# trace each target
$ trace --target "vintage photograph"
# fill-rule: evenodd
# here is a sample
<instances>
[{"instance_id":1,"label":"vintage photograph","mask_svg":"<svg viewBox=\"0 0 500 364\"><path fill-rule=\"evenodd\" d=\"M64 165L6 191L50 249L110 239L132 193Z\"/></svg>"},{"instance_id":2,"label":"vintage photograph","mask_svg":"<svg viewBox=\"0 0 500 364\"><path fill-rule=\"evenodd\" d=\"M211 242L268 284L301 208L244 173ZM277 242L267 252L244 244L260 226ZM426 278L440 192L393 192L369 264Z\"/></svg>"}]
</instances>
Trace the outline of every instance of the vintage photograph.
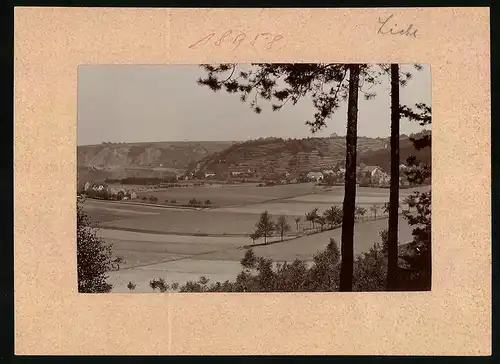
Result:
<instances>
[{"instance_id":1,"label":"vintage photograph","mask_svg":"<svg viewBox=\"0 0 500 364\"><path fill-rule=\"evenodd\" d=\"M311 292L430 291L431 283L431 66L416 64L256 63L252 64L140 65L82 65L78 67L77 172L77 233L76 244L79 293L244 292Z\"/></svg>"}]
</instances>

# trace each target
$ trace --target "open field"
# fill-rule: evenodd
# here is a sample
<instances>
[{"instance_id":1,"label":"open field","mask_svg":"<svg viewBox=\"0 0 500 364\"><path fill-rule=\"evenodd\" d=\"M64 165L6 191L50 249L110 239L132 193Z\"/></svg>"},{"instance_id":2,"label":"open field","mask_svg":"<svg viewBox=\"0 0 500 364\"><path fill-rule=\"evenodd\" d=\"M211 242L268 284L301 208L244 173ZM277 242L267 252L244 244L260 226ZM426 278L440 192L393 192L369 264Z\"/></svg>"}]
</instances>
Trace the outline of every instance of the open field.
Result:
<instances>
[{"instance_id":1,"label":"open field","mask_svg":"<svg viewBox=\"0 0 500 364\"><path fill-rule=\"evenodd\" d=\"M160 206L147 206L131 203L92 201L85 202L90 206L86 210L94 220L101 221L100 227L160 233L210 235L215 236L248 235L253 232L259 214L266 210L273 216L283 215L288 216L293 235L296 231L296 225L293 220L296 217L301 217L302 221L299 226L299 230L309 225L304 222L304 214L317 207L321 213L333 205L341 205L343 200L343 188L335 188L330 191L317 192L306 195L293 196L289 198L276 196L286 196L295 193L304 193L307 188L312 189L313 185L304 185L296 188L292 185L261 188L249 187L198 188L199 190L214 191L221 196L225 193L227 201L231 200L240 205L200 210L168 208ZM357 197L357 203L367 209L366 217L373 215L369 208L374 204L378 204L380 208L377 217L382 215L382 206L389 198L387 189L358 188ZM266 193L260 196L243 194L247 190L251 192L258 190ZM414 190L403 190L401 194L401 201L409 194ZM244 198L262 201L245 204L241 203ZM177 193L184 190L174 190L168 192Z\"/></svg>"},{"instance_id":2,"label":"open field","mask_svg":"<svg viewBox=\"0 0 500 364\"><path fill-rule=\"evenodd\" d=\"M214 183L213 185L197 186L179 187L162 190L139 192L138 198L154 196L158 199L158 204L164 204L166 199L167 201L175 200L177 204L188 204L189 200L194 198L203 201L210 200L212 205L217 206L224 206L241 205L261 203L269 200L289 198L322 191L323 187L318 187L311 183L295 184L266 187L257 187L256 184L245 184L233 186L223 185Z\"/></svg>"},{"instance_id":3,"label":"open field","mask_svg":"<svg viewBox=\"0 0 500 364\"><path fill-rule=\"evenodd\" d=\"M247 213L226 213L215 210L196 211L192 210L176 211L166 209L162 212L154 215L136 217L105 222L100 225L104 228L117 228L147 232L165 233L188 234L225 235L247 235L251 233L254 225L258 218L255 214Z\"/></svg>"},{"instance_id":4,"label":"open field","mask_svg":"<svg viewBox=\"0 0 500 364\"><path fill-rule=\"evenodd\" d=\"M131 235L126 232L101 229L99 234L107 241L113 243L116 254L124 257L127 262L120 271L109 272L110 280L115 286L115 291L127 292L126 284L131 281L137 285L136 292L151 292L148 283L153 277L163 277L168 283L177 282L182 284L190 280L196 280L201 276L205 276L213 281L234 280L242 268L238 262L244 255L246 249L239 249L241 245L250 243L248 239L237 237L178 237L170 235L135 233ZM256 255L274 259L281 262L286 261L290 262L297 258L311 262L315 253L325 249L331 237L335 238L340 246L341 228L278 243L254 247ZM374 242L380 242L378 232L387 228L387 219L357 223L355 227L355 254L368 251ZM411 240L411 229L404 218L400 218L399 236L402 243Z\"/></svg>"},{"instance_id":5,"label":"open field","mask_svg":"<svg viewBox=\"0 0 500 364\"><path fill-rule=\"evenodd\" d=\"M128 291L126 285L130 280L137 284L137 292L149 292L148 281L155 277L163 277L169 282L175 281L182 284L189 280L195 280L203 275L213 280L233 280L241 270L239 263L245 252L241 247L252 243L248 236L253 230L259 214L265 209L275 216L282 214L287 216L292 229L286 241L253 248L256 254L279 261L292 261L297 258L310 262L315 253L324 249L332 236L340 244L341 228L294 238L297 233L294 216L302 216L316 206L322 211L334 204L341 205L343 198L343 187L335 187L328 191L320 190L307 194L315 186L304 184L260 188L252 187L196 188L215 192L210 198L228 193L225 200L235 205L225 207L200 210L183 209L134 203L87 200L84 204L84 209L93 220L100 220L99 235L106 241L112 243L115 254L123 257L126 262L119 271L110 272L110 282L116 285L115 291ZM387 218L361 222L355 224L355 254L368 251L374 242L380 242L379 232L387 227ZM390 193L387 189L358 188L357 195L358 204L385 203ZM401 217L399 225L401 244L411 240L411 229L406 220ZM401 190L401 200L413 191ZM310 225L302 220L298 230ZM168 192L176 193L181 190L173 189ZM265 193L261 195L251 194L261 191ZM198 198L207 198L205 193ZM274 236L271 241L280 240ZM254 201L245 205L244 201ZM242 191L251 191L248 195Z\"/></svg>"}]
</instances>

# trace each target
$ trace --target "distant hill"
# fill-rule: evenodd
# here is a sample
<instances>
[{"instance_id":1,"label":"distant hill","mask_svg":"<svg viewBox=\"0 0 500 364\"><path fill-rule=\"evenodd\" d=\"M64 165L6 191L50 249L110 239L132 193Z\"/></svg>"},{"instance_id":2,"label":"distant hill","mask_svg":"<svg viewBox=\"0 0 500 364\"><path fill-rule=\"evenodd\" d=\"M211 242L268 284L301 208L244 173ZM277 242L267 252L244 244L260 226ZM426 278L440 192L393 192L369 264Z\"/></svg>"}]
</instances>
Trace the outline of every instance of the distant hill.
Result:
<instances>
[{"instance_id":1,"label":"distant hill","mask_svg":"<svg viewBox=\"0 0 500 364\"><path fill-rule=\"evenodd\" d=\"M232 172L246 172L250 171L260 177L289 173L297 175L311 171L316 171L345 166L345 137L333 135L325 138L284 139L280 138L262 138L240 142L224 141L194 142L106 143L99 145L78 146L78 178L79 184L89 181L98 181L108 179L121 179L130 177L149 178L165 178L190 174L203 174L213 172L220 177ZM390 157L389 138L376 138L358 137L358 164L377 165L389 173L390 167ZM407 136L402 136L400 140L400 159L403 164L409 155L414 155L425 163L430 163L431 159L430 147L417 152Z\"/></svg>"},{"instance_id":2,"label":"distant hill","mask_svg":"<svg viewBox=\"0 0 500 364\"><path fill-rule=\"evenodd\" d=\"M234 144L224 150L205 157L194 167L187 172L192 174L211 172L220 175L233 172L237 173L251 171L262 177L268 175L290 173L297 175L311 171L316 171L338 167L344 167L345 161L345 137L337 136L324 138L288 139L276 138L262 138ZM376 165L389 172L390 168L390 157L389 138L376 138L358 137L358 164L363 163L367 165ZM420 151L416 151L407 135L400 138L400 150L401 163L405 163L406 159L409 155L414 155L426 163L430 163L430 147Z\"/></svg>"},{"instance_id":3,"label":"distant hill","mask_svg":"<svg viewBox=\"0 0 500 364\"><path fill-rule=\"evenodd\" d=\"M385 149L366 151L358 155L358 161L367 165L372 165L381 167L384 170L389 173L390 171L390 148L383 148ZM431 148L424 148L420 150L416 150L409 138L400 138L400 164L406 164L406 161L409 156L414 156L423 163L431 165ZM417 138L425 134L430 134L429 130L412 136Z\"/></svg>"},{"instance_id":4,"label":"distant hill","mask_svg":"<svg viewBox=\"0 0 500 364\"><path fill-rule=\"evenodd\" d=\"M144 177L148 178L155 177L162 178L182 174L194 164L207 156L225 149L232 145L231 141L191 141L187 142L161 142L139 143L105 143L98 145L77 146L78 181L88 181L102 180L108 178Z\"/></svg>"}]
</instances>

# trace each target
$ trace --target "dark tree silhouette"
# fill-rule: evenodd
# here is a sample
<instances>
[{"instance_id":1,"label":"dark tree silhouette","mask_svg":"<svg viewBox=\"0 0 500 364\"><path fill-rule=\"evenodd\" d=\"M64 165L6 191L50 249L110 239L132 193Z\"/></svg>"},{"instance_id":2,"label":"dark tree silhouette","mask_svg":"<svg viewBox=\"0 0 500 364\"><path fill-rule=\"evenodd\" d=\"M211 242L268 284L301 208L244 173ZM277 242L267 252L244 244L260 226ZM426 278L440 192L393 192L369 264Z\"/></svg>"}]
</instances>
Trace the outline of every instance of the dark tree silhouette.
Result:
<instances>
[{"instance_id":1,"label":"dark tree silhouette","mask_svg":"<svg viewBox=\"0 0 500 364\"><path fill-rule=\"evenodd\" d=\"M358 97L359 77L360 69L359 65L349 65L349 86L348 109L346 143L346 157L345 188L343 206L343 220L341 238L341 255L340 286L340 291L352 291L354 255L354 234L355 212L356 185L357 131Z\"/></svg>"},{"instance_id":2,"label":"dark tree silhouette","mask_svg":"<svg viewBox=\"0 0 500 364\"><path fill-rule=\"evenodd\" d=\"M214 91L224 90L229 93L239 94L242 102L249 102L251 107L257 114L263 110L258 101L271 102L273 112L279 110L290 101L293 106L305 96L310 96L316 111L312 120L307 120L306 123L314 134L326 125L326 121L335 113L342 102L347 100L348 104L347 118L345 192L344 196L341 246L342 254L342 263L340 285L342 291L352 291L354 212L356 188L356 154L357 132L358 91L363 92L366 99L372 98L376 94L363 91L363 86L377 83L383 70L377 71L365 64L267 64L252 64L247 68L237 71L237 64L202 65L206 72L206 77L198 79L198 84L208 87Z\"/></svg>"},{"instance_id":3,"label":"dark tree silhouette","mask_svg":"<svg viewBox=\"0 0 500 364\"><path fill-rule=\"evenodd\" d=\"M136 286L137 285L132 282L130 280L128 284L127 283L127 288L131 291L135 290Z\"/></svg>"},{"instance_id":4,"label":"dark tree silhouette","mask_svg":"<svg viewBox=\"0 0 500 364\"><path fill-rule=\"evenodd\" d=\"M103 293L110 292L113 286L106 282L108 272L117 268L120 261L124 261L120 258L113 258L112 248L112 244L107 244L96 235L96 229L90 221L90 220L83 210L83 207L79 201L77 207L77 259L78 291L81 293Z\"/></svg>"},{"instance_id":5,"label":"dark tree silhouette","mask_svg":"<svg viewBox=\"0 0 500 364\"><path fill-rule=\"evenodd\" d=\"M405 262L410 271L410 276L401 286L407 290L430 290L432 281L431 242L431 190L428 192L414 192L410 198L410 207L416 207L416 213L405 212L404 216L408 221L409 225L414 227L412 234L413 239L406 253L401 257ZM410 183L420 184L431 178L431 165L424 164L418 161L414 156L410 156L407 160L407 164L410 168L405 173ZM418 122L422 127L431 124L431 108L425 104L421 103L415 105L414 110L406 106L402 106L401 111L401 116L406 117L412 121ZM417 150L425 148L431 148L431 134L426 134L418 138L410 138Z\"/></svg>"},{"instance_id":6,"label":"dark tree silhouette","mask_svg":"<svg viewBox=\"0 0 500 364\"><path fill-rule=\"evenodd\" d=\"M165 292L170 288L169 284L166 283L164 278L155 278L150 281L149 285L152 289L155 292L157 288L160 292Z\"/></svg>"},{"instance_id":7,"label":"dark tree silhouette","mask_svg":"<svg viewBox=\"0 0 500 364\"><path fill-rule=\"evenodd\" d=\"M390 139L391 153L391 172L390 189L389 210L388 233L388 257L387 280L387 290L392 291L396 289L398 282L398 221L399 199L399 137L400 112L399 89L399 64L391 64L390 68L391 80L391 135Z\"/></svg>"}]
</instances>

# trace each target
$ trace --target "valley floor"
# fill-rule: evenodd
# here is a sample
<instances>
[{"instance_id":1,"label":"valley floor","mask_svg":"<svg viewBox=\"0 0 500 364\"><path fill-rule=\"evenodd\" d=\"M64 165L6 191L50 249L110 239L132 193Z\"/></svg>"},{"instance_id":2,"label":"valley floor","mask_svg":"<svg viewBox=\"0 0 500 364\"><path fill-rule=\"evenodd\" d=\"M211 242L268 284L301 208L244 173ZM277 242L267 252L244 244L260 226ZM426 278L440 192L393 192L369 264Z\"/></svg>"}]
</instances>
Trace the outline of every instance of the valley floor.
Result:
<instances>
[{"instance_id":1,"label":"valley floor","mask_svg":"<svg viewBox=\"0 0 500 364\"><path fill-rule=\"evenodd\" d=\"M306 194L301 190L298 196L289 195L276 199L274 195L283 195L283 191L274 194L272 189L284 186L259 188L266 191L268 200L255 203L233 205L225 207L200 210L190 210L115 202L88 200L84 203L84 209L99 226L98 235L108 242L112 243L115 254L123 257L126 261L119 271L109 272L109 282L113 284L115 292L129 292L126 286L130 280L137 285L135 292L152 292L148 282L153 278L163 278L169 283L176 282L183 284L190 280L195 280L204 275L213 282L217 281L234 280L241 269L239 262L246 250L240 247L253 244L248 236L253 230L260 213L266 210L273 216L284 214L293 228L283 242L275 242L280 238L271 238L272 244L255 246L254 253L280 262L301 259L310 262L315 253L324 249L332 236L340 244L341 228L310 235L300 236L311 227L302 218L298 230L293 217L302 217L314 207L318 207L320 212L334 204L341 205L343 198L343 188L335 188L329 191L311 190L311 194ZM357 222L355 228L355 254L368 251L374 242L381 242L378 233L387 227L387 218ZM376 202L381 205L388 201L389 190L385 189L358 188L357 203L367 209ZM399 236L401 243L411 241L411 229L406 220L400 216ZM400 190L401 200L413 191ZM231 192L227 192L226 199L231 198ZM372 218L372 213L367 212L367 218Z\"/></svg>"}]
</instances>

